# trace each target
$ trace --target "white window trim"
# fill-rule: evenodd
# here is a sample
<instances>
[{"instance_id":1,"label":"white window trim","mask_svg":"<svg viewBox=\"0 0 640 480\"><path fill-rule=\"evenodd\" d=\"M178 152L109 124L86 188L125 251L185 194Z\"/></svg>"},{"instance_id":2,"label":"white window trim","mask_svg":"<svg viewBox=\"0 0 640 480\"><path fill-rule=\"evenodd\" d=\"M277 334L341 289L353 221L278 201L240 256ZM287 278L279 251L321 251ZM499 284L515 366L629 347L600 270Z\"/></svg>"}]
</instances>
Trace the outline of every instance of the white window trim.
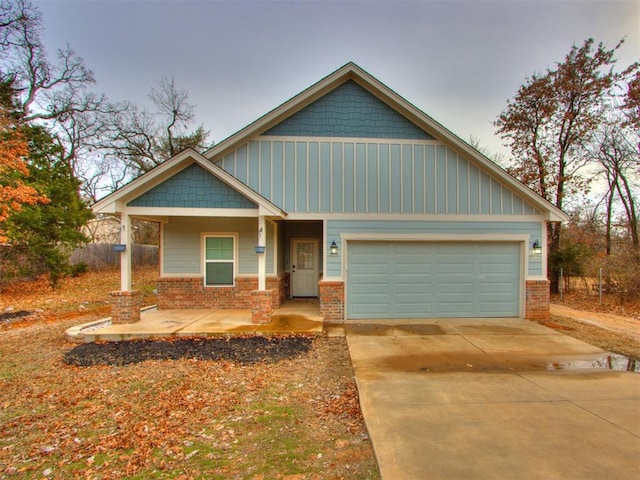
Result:
<instances>
[{"instance_id":1,"label":"white window trim","mask_svg":"<svg viewBox=\"0 0 640 480\"><path fill-rule=\"evenodd\" d=\"M204 288L232 288L236 285L235 281L238 274L237 272L238 264L238 251L239 245L237 233L217 232L205 232L201 234L201 263ZM211 285L207 284L206 269L206 263L222 263L224 262L208 261L206 258L206 239L212 237L220 238L223 237L231 237L233 240L233 284L225 284Z\"/></svg>"}]
</instances>

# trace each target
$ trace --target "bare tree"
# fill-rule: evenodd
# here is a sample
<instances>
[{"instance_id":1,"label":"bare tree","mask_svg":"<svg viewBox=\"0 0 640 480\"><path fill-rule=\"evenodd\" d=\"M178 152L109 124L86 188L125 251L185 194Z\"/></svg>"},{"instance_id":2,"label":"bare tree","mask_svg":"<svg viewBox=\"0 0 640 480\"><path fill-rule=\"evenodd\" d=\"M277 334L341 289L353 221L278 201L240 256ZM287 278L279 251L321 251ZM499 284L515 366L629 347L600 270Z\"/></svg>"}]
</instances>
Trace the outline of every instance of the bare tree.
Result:
<instances>
[{"instance_id":1,"label":"bare tree","mask_svg":"<svg viewBox=\"0 0 640 480\"><path fill-rule=\"evenodd\" d=\"M502 166L506 165L508 162L506 157L504 153L500 152L494 153L487 147L481 144L481 142L479 138L471 134L468 141L469 145L493 162L497 165Z\"/></svg>"},{"instance_id":2,"label":"bare tree","mask_svg":"<svg viewBox=\"0 0 640 480\"><path fill-rule=\"evenodd\" d=\"M112 103L104 96L90 91L95 83L94 74L69 46L59 50L55 59L51 62L41 41L42 21L40 12L27 0L0 0L0 81L11 84L15 91L15 110L23 123L44 125L60 148L61 159L70 166L75 174L82 182L84 196L94 200L156 166L187 147L204 148L208 133L201 125L189 132L188 128L194 117L194 106L188 103L188 91L177 88L173 78L163 78L149 95L154 107L152 111L142 110L130 102Z\"/></svg>"},{"instance_id":3,"label":"bare tree","mask_svg":"<svg viewBox=\"0 0 640 480\"><path fill-rule=\"evenodd\" d=\"M640 182L640 163L636 149L634 145L622 130L609 126L603 130L597 151L597 158L604 174L608 188L606 198L607 220L606 225L607 235L607 255L611 254L611 225L614 212L614 202L617 198L624 212L627 228L633 249L640 254L640 239L638 221L638 186Z\"/></svg>"},{"instance_id":4,"label":"bare tree","mask_svg":"<svg viewBox=\"0 0 640 480\"><path fill-rule=\"evenodd\" d=\"M95 83L93 72L87 68L83 60L68 46L58 50L55 61L50 61L41 40L42 20L40 12L27 0L8 1L0 0L0 81L10 82L15 93L14 101L15 112L22 124L36 124L45 126L56 144L60 147L58 151L61 158L85 184L87 180L83 174L96 167L88 163L96 160L96 151L103 146L101 140L110 130L109 117L120 111L123 107L109 103L104 95L94 93L90 89Z\"/></svg>"},{"instance_id":5,"label":"bare tree","mask_svg":"<svg viewBox=\"0 0 640 480\"><path fill-rule=\"evenodd\" d=\"M187 131L194 118L194 106L188 102L188 92L183 89L178 89L173 78L163 77L151 91L149 97L154 107L153 111L141 110L133 104L127 104L127 108L114 117L113 127L115 134L112 140L112 148L131 175L136 176L160 164L186 148L204 149L208 147L206 141L209 134L201 125L191 131Z\"/></svg>"}]
</instances>

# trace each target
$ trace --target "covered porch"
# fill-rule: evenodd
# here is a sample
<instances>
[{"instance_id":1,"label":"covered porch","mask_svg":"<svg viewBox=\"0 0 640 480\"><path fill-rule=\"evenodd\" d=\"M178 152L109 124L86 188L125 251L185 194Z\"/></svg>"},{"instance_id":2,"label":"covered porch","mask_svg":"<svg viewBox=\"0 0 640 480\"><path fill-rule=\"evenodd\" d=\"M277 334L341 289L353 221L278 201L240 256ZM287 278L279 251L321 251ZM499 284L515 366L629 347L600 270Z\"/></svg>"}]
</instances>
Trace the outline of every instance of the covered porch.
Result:
<instances>
[{"instance_id":1,"label":"covered porch","mask_svg":"<svg viewBox=\"0 0 640 480\"><path fill-rule=\"evenodd\" d=\"M121 276L120 289L110 293L112 324L135 324L142 321L140 292L132 288L132 220L139 219L160 223L160 269L158 283L158 311L219 309L249 311L252 324L270 323L278 308L289 298L320 298L321 310L326 321L341 321L340 309L333 305L336 295L327 296L323 276L329 254L336 256L339 248L334 238L327 238L323 219L316 217L290 215L193 150L186 150L169 161L93 205L94 213L114 216L120 219L120 267ZM324 297L331 299L333 316L327 316Z\"/></svg>"},{"instance_id":2,"label":"covered porch","mask_svg":"<svg viewBox=\"0 0 640 480\"><path fill-rule=\"evenodd\" d=\"M200 337L256 334L260 335L279 334L305 334L320 335L325 334L318 299L294 299L286 302L272 312L271 322L262 324L252 323L252 313L250 309L174 309L160 310L156 308L145 309L141 312L139 321L134 323L112 323L110 319L105 319L70 328L66 333L67 339L74 342L119 341L139 339L182 337Z\"/></svg>"}]
</instances>

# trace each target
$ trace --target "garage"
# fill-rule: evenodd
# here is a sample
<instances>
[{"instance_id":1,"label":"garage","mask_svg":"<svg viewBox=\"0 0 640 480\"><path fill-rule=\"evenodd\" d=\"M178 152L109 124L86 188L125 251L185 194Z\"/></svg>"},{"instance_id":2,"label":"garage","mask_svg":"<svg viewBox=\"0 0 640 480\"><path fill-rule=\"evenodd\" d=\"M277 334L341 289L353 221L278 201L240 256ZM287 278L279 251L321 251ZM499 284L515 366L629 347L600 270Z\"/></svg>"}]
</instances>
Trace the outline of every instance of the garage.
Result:
<instances>
[{"instance_id":1,"label":"garage","mask_svg":"<svg viewBox=\"0 0 640 480\"><path fill-rule=\"evenodd\" d=\"M518 317L520 310L521 268L519 243L462 243L408 242L349 242L347 272L347 319L384 318L484 317Z\"/></svg>"}]
</instances>

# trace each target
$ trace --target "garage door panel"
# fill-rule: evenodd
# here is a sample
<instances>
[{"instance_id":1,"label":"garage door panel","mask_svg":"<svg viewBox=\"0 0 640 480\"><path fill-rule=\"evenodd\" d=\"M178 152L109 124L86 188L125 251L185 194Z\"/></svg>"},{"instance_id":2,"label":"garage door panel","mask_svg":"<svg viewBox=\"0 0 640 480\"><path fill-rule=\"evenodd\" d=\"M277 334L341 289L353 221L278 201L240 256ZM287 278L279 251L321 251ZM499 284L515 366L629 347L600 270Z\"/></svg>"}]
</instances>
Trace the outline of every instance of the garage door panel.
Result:
<instances>
[{"instance_id":1,"label":"garage door panel","mask_svg":"<svg viewBox=\"0 0 640 480\"><path fill-rule=\"evenodd\" d=\"M467 294L472 295L474 291L474 287L473 284L467 283L449 283L445 284L440 284L437 286L437 290L441 297L442 298L447 298L447 296L454 296L455 298L459 298L459 294Z\"/></svg>"},{"instance_id":2,"label":"garage door panel","mask_svg":"<svg viewBox=\"0 0 640 480\"><path fill-rule=\"evenodd\" d=\"M353 242L348 245L347 294L347 318L474 317L517 316L519 312L520 272L520 246L515 243L452 243L446 244L411 242Z\"/></svg>"},{"instance_id":3,"label":"garage door panel","mask_svg":"<svg viewBox=\"0 0 640 480\"><path fill-rule=\"evenodd\" d=\"M457 302L450 303L445 301L441 301L438 305L437 315L444 317L467 317L476 316L474 313L474 304L469 302L465 303Z\"/></svg>"},{"instance_id":4,"label":"garage door panel","mask_svg":"<svg viewBox=\"0 0 640 480\"><path fill-rule=\"evenodd\" d=\"M506 302L502 303L498 302L490 302L488 303L481 303L480 308L483 317L490 316L500 317L507 316L513 316L512 311L512 302Z\"/></svg>"},{"instance_id":5,"label":"garage door panel","mask_svg":"<svg viewBox=\"0 0 640 480\"><path fill-rule=\"evenodd\" d=\"M479 293L483 294L504 295L511 297L516 291L517 286L510 282L503 282L503 283L491 281L490 282L488 278L487 281L480 282L478 289Z\"/></svg>"}]
</instances>

